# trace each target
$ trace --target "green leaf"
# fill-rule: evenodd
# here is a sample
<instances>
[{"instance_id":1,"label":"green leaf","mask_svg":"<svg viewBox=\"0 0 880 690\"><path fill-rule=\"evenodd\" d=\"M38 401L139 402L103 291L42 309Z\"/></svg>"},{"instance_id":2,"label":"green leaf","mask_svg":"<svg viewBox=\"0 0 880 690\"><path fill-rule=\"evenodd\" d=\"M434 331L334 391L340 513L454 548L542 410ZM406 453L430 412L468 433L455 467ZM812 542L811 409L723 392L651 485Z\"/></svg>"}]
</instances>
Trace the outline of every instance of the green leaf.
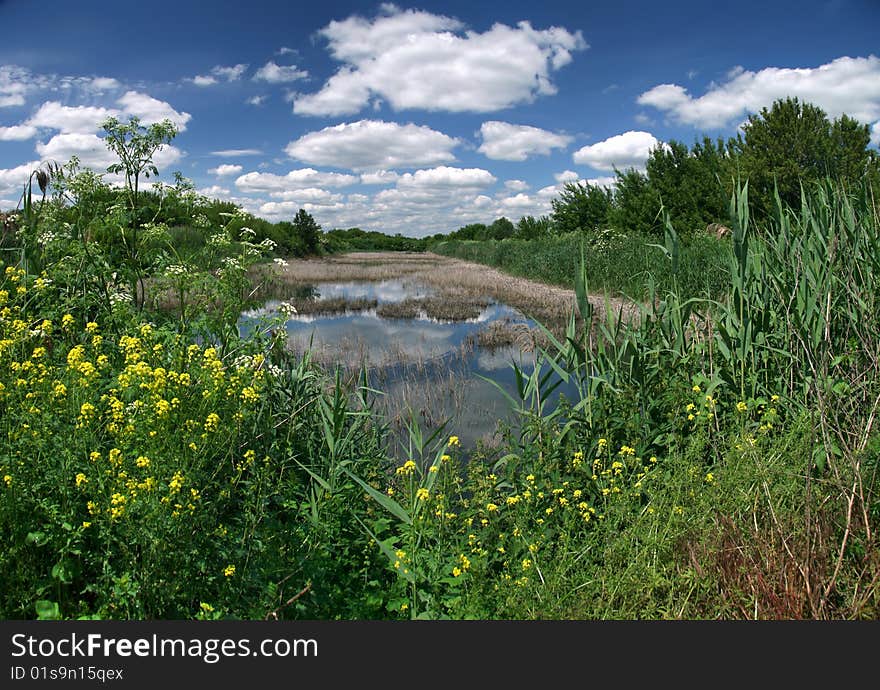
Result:
<instances>
[{"instance_id":1,"label":"green leaf","mask_svg":"<svg viewBox=\"0 0 880 690\"><path fill-rule=\"evenodd\" d=\"M363 522L359 517L355 515L355 519L376 543L389 560L391 567L398 560L395 554L385 541L379 540L376 536ZM411 570L408 572L404 573L402 569L394 569L400 576L411 582L415 582L415 577Z\"/></svg>"},{"instance_id":2,"label":"green leaf","mask_svg":"<svg viewBox=\"0 0 880 690\"><path fill-rule=\"evenodd\" d=\"M48 600L38 600L35 604L35 609L38 620L61 620L61 615L58 603Z\"/></svg>"},{"instance_id":3,"label":"green leaf","mask_svg":"<svg viewBox=\"0 0 880 690\"><path fill-rule=\"evenodd\" d=\"M37 532L29 532L26 536L26 543L33 544L40 546L44 545L48 542L48 538L44 532L39 531Z\"/></svg>"},{"instance_id":4,"label":"green leaf","mask_svg":"<svg viewBox=\"0 0 880 690\"><path fill-rule=\"evenodd\" d=\"M342 470L359 484L368 494L388 511L407 525L411 525L412 521L411 517L403 507L387 495L378 491L346 468Z\"/></svg>"}]
</instances>

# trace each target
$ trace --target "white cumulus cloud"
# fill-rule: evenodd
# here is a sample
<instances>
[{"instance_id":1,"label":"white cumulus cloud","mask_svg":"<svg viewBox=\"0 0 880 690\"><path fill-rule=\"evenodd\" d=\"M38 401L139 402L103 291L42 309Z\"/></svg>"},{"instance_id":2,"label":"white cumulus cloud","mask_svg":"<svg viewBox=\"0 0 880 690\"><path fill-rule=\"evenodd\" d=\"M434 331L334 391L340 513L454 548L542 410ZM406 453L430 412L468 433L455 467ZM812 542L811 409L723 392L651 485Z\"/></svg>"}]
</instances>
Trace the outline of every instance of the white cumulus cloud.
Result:
<instances>
[{"instance_id":1,"label":"white cumulus cloud","mask_svg":"<svg viewBox=\"0 0 880 690\"><path fill-rule=\"evenodd\" d=\"M213 174L219 177L239 174L243 170L243 166L234 164L223 164L207 170L208 174Z\"/></svg>"},{"instance_id":2,"label":"white cumulus cloud","mask_svg":"<svg viewBox=\"0 0 880 690\"><path fill-rule=\"evenodd\" d=\"M259 193L280 194L290 191L309 188L338 187L349 186L358 183L359 178L355 176L329 172L321 172L311 168L305 168L291 171L285 175L278 175L271 173L250 172L240 176L235 181L235 185L240 191L248 193Z\"/></svg>"},{"instance_id":3,"label":"white cumulus cloud","mask_svg":"<svg viewBox=\"0 0 880 690\"><path fill-rule=\"evenodd\" d=\"M434 168L418 170L414 173L406 173L399 178L397 184L400 189L476 188L481 188L495 183L496 179L489 171L478 168L461 168L444 166Z\"/></svg>"},{"instance_id":4,"label":"white cumulus cloud","mask_svg":"<svg viewBox=\"0 0 880 690\"><path fill-rule=\"evenodd\" d=\"M257 155L261 155L263 150L250 148L251 149L231 149L219 150L210 152L212 156L223 157L243 157Z\"/></svg>"},{"instance_id":5,"label":"white cumulus cloud","mask_svg":"<svg viewBox=\"0 0 880 690\"><path fill-rule=\"evenodd\" d=\"M23 125L16 125L4 127L0 127L0 141L20 141L29 139L35 137L39 131L33 126L25 124Z\"/></svg>"},{"instance_id":6,"label":"white cumulus cloud","mask_svg":"<svg viewBox=\"0 0 880 690\"><path fill-rule=\"evenodd\" d=\"M391 184L397 181L399 175L396 171L379 170L373 172L360 174L361 184L370 185L382 185Z\"/></svg>"},{"instance_id":7,"label":"white cumulus cloud","mask_svg":"<svg viewBox=\"0 0 880 690\"><path fill-rule=\"evenodd\" d=\"M554 174L554 179L559 183L573 182L580 179L580 175L576 172L570 170L566 170L559 173Z\"/></svg>"},{"instance_id":8,"label":"white cumulus cloud","mask_svg":"<svg viewBox=\"0 0 880 690\"><path fill-rule=\"evenodd\" d=\"M191 115L185 112L181 113L174 109L169 103L154 98L146 94L131 90L125 93L117 102L126 114L136 116L140 119L142 124L149 125L169 119L178 127L181 132L185 131L187 122L191 119Z\"/></svg>"},{"instance_id":9,"label":"white cumulus cloud","mask_svg":"<svg viewBox=\"0 0 880 690\"><path fill-rule=\"evenodd\" d=\"M86 133L64 133L53 136L47 143L37 142L36 151L41 158L63 162L67 162L74 154L78 157L82 166L102 171L112 164L118 162L117 157L107 149L103 139L94 134ZM182 156L182 152L174 146L166 145L158 150L153 157L153 162L160 170L177 162Z\"/></svg>"},{"instance_id":10,"label":"white cumulus cloud","mask_svg":"<svg viewBox=\"0 0 880 690\"><path fill-rule=\"evenodd\" d=\"M253 79L257 81L264 81L270 83L283 83L290 82L302 79L308 76L308 72L304 70L299 70L295 65L287 66L282 66L278 65L273 61L269 61L255 73Z\"/></svg>"},{"instance_id":11,"label":"white cumulus cloud","mask_svg":"<svg viewBox=\"0 0 880 690\"><path fill-rule=\"evenodd\" d=\"M58 130L62 133L92 133L98 130L102 121L110 116L118 117L122 114L118 110L91 106L65 106L55 101L43 103L33 116L24 123L33 127Z\"/></svg>"},{"instance_id":12,"label":"white cumulus cloud","mask_svg":"<svg viewBox=\"0 0 880 690\"><path fill-rule=\"evenodd\" d=\"M91 79L90 86L92 90L100 92L120 88L120 83L115 78L101 77L96 77Z\"/></svg>"},{"instance_id":13,"label":"white cumulus cloud","mask_svg":"<svg viewBox=\"0 0 880 690\"><path fill-rule=\"evenodd\" d=\"M639 131L629 131L622 134L614 136L596 144L584 146L573 154L573 161L578 164L586 165L596 169L609 171L615 168L622 169L630 168L643 169L651 150L661 143L649 132Z\"/></svg>"},{"instance_id":14,"label":"white cumulus cloud","mask_svg":"<svg viewBox=\"0 0 880 690\"><path fill-rule=\"evenodd\" d=\"M394 110L419 109L458 112L488 112L535 100L540 95L554 94L556 89L551 80L552 73L571 61L573 52L587 47L579 30L573 33L559 26L537 31L526 20L513 27L497 23L483 33L465 29L460 20L416 10L401 10L387 3L373 20L357 16L332 22L318 33L327 40L330 53L342 65L317 93L299 95L294 102L294 113L310 115L345 115L359 112L374 97L388 102Z\"/></svg>"},{"instance_id":15,"label":"white cumulus cloud","mask_svg":"<svg viewBox=\"0 0 880 690\"><path fill-rule=\"evenodd\" d=\"M482 124L480 132L483 142L478 150L490 159L512 161L523 161L532 155L548 155L556 148L565 148L572 140L571 136L562 135L532 126L514 124L498 121L489 121Z\"/></svg>"},{"instance_id":16,"label":"white cumulus cloud","mask_svg":"<svg viewBox=\"0 0 880 690\"><path fill-rule=\"evenodd\" d=\"M207 187L197 189L196 192L201 195L210 198L224 198L230 196L230 190L218 185L212 185Z\"/></svg>"},{"instance_id":17,"label":"white cumulus cloud","mask_svg":"<svg viewBox=\"0 0 880 690\"><path fill-rule=\"evenodd\" d=\"M31 161L12 168L0 169L0 197L7 199L20 198L24 185L33 171L40 165L40 161ZM15 202L9 205L15 205Z\"/></svg>"},{"instance_id":18,"label":"white cumulus cloud","mask_svg":"<svg viewBox=\"0 0 880 690\"><path fill-rule=\"evenodd\" d=\"M750 71L739 68L732 70L723 83L713 84L705 94L696 97L691 95L685 87L675 84L661 84L641 94L637 100L640 105L652 106L666 113L675 121L697 127L720 128L771 105L774 100L793 96L821 107L830 117L837 117L844 113L864 123L870 124L880 120L880 58L872 55L867 57L842 57L814 68L784 68L770 67L757 71Z\"/></svg>"},{"instance_id":19,"label":"white cumulus cloud","mask_svg":"<svg viewBox=\"0 0 880 690\"><path fill-rule=\"evenodd\" d=\"M370 120L361 120L356 122L340 124L309 133L288 144L284 151L291 157L309 164L343 168L359 171L385 170L450 162L456 159L451 150L458 144L458 140L425 126Z\"/></svg>"},{"instance_id":20,"label":"white cumulus cloud","mask_svg":"<svg viewBox=\"0 0 880 690\"><path fill-rule=\"evenodd\" d=\"M249 65L241 63L233 66L216 66L211 69L209 75L198 75L190 80L197 86L205 87L217 84L221 79L230 82L239 80L247 69Z\"/></svg>"}]
</instances>

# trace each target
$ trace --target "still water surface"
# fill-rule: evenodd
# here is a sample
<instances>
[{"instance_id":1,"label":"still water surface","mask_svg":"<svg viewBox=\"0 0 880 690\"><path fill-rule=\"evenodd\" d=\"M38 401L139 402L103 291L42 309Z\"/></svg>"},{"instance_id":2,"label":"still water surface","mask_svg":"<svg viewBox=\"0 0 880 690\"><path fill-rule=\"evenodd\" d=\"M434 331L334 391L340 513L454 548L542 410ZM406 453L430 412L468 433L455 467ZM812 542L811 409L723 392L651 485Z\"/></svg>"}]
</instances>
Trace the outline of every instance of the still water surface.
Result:
<instances>
[{"instance_id":1,"label":"still water surface","mask_svg":"<svg viewBox=\"0 0 880 690\"><path fill-rule=\"evenodd\" d=\"M509 346L492 349L481 348L477 342L478 333L494 322L503 321L510 324L534 325L511 306L492 301L473 319L444 321L430 318L423 312L412 318L384 318L378 315L375 308L331 314L293 314L286 321L289 348L300 353L312 348L318 360L332 365L339 364L351 370L368 369L370 386L384 392L377 399L377 409L387 414L393 430L402 431L404 418L414 413L424 429L430 430L447 421L444 433L458 435L465 446L471 447L478 439L489 440L506 425L516 425L517 420L509 402L497 387L482 377L492 379L516 399L515 375L510 363L517 362L527 375L533 370L534 354ZM430 288L410 279L395 279L376 282L346 282L320 283L298 290L315 300L335 298L376 300L378 306L434 296ZM273 300L242 315L241 326L243 334L251 331L263 317L273 317L279 314L282 300Z\"/></svg>"}]
</instances>

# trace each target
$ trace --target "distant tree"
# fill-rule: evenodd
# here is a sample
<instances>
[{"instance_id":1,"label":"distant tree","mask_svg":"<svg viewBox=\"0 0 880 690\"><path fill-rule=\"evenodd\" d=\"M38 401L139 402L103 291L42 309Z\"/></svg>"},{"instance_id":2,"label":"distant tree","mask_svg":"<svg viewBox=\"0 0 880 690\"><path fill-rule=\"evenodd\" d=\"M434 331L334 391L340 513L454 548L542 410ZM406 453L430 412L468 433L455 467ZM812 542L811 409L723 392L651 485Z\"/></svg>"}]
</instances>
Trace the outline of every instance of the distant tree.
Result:
<instances>
[{"instance_id":1,"label":"distant tree","mask_svg":"<svg viewBox=\"0 0 880 690\"><path fill-rule=\"evenodd\" d=\"M318 253L321 231L321 227L309 213L301 208L293 219L292 224L295 235L298 240L304 254L309 255Z\"/></svg>"},{"instance_id":2,"label":"distant tree","mask_svg":"<svg viewBox=\"0 0 880 690\"><path fill-rule=\"evenodd\" d=\"M668 142L666 146L658 146L651 153L646 164L646 171L651 198L655 198L659 208L660 201L680 233L701 231L710 223L726 220L728 214L727 205L729 196L721 182L728 177L724 143L720 140L715 144L707 137L690 149L683 143L673 140Z\"/></svg>"},{"instance_id":3,"label":"distant tree","mask_svg":"<svg viewBox=\"0 0 880 690\"><path fill-rule=\"evenodd\" d=\"M863 125L844 113L840 118L834 120L831 125L829 148L830 175L835 178L849 182L853 182L862 178L876 159L876 153L868 149L870 142L870 131L868 125Z\"/></svg>"},{"instance_id":4,"label":"distant tree","mask_svg":"<svg viewBox=\"0 0 880 690\"><path fill-rule=\"evenodd\" d=\"M609 224L615 229L626 233L655 234L663 235L662 225L659 221L658 216L660 205L660 197L656 190L650 183L647 175L631 168L623 172L616 170L616 182L612 206L608 215Z\"/></svg>"},{"instance_id":5,"label":"distant tree","mask_svg":"<svg viewBox=\"0 0 880 690\"><path fill-rule=\"evenodd\" d=\"M487 226L481 223L474 223L462 227L458 230L451 233L450 232L449 239L464 240L472 240L485 239L487 232Z\"/></svg>"},{"instance_id":6,"label":"distant tree","mask_svg":"<svg viewBox=\"0 0 880 690\"><path fill-rule=\"evenodd\" d=\"M608 221L608 215L612 202L611 192L606 188L579 182L577 183L566 183L560 195L551 201L552 209L552 220L557 232L562 233L579 231L584 232L598 229L606 225Z\"/></svg>"},{"instance_id":7,"label":"distant tree","mask_svg":"<svg viewBox=\"0 0 880 690\"><path fill-rule=\"evenodd\" d=\"M537 239L545 237L551 233L551 223L549 217L545 216L536 219L534 216L528 215L522 217L517 224L515 237L519 239L530 240Z\"/></svg>"},{"instance_id":8,"label":"distant tree","mask_svg":"<svg viewBox=\"0 0 880 690\"><path fill-rule=\"evenodd\" d=\"M867 149L870 139L869 129L845 115L831 123L822 108L808 103L801 103L796 97L775 101L770 109L764 108L759 114L751 115L734 142L734 147L739 154L743 175L749 179L750 198L758 215L769 213L773 207L774 186L784 203L799 206L801 186L826 176L850 183L858 181L866 174L872 155Z\"/></svg>"},{"instance_id":9,"label":"distant tree","mask_svg":"<svg viewBox=\"0 0 880 690\"><path fill-rule=\"evenodd\" d=\"M515 232L515 227L512 221L511 221L505 217L497 218L488 228L487 233L487 239L500 240L508 238L513 236Z\"/></svg>"}]
</instances>

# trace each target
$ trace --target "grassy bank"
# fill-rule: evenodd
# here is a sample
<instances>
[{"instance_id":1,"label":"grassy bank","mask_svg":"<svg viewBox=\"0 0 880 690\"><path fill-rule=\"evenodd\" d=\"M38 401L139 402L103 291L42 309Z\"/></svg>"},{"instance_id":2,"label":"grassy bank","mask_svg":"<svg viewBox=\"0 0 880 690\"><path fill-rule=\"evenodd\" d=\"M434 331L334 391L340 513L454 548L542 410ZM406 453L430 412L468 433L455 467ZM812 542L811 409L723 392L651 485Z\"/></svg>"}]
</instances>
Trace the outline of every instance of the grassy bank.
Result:
<instances>
[{"instance_id":1,"label":"grassy bank","mask_svg":"<svg viewBox=\"0 0 880 690\"><path fill-rule=\"evenodd\" d=\"M572 234L535 240L444 241L429 246L433 252L495 267L511 274L565 287L572 287L579 270L582 245L590 280L590 290L641 299L646 295L648 276L652 277L660 291L671 289L673 285L672 267L661 250L655 246L657 239L637 236ZM682 243L678 287L683 295L715 297L723 293L728 283L729 243L710 237L696 237Z\"/></svg>"}]
</instances>

